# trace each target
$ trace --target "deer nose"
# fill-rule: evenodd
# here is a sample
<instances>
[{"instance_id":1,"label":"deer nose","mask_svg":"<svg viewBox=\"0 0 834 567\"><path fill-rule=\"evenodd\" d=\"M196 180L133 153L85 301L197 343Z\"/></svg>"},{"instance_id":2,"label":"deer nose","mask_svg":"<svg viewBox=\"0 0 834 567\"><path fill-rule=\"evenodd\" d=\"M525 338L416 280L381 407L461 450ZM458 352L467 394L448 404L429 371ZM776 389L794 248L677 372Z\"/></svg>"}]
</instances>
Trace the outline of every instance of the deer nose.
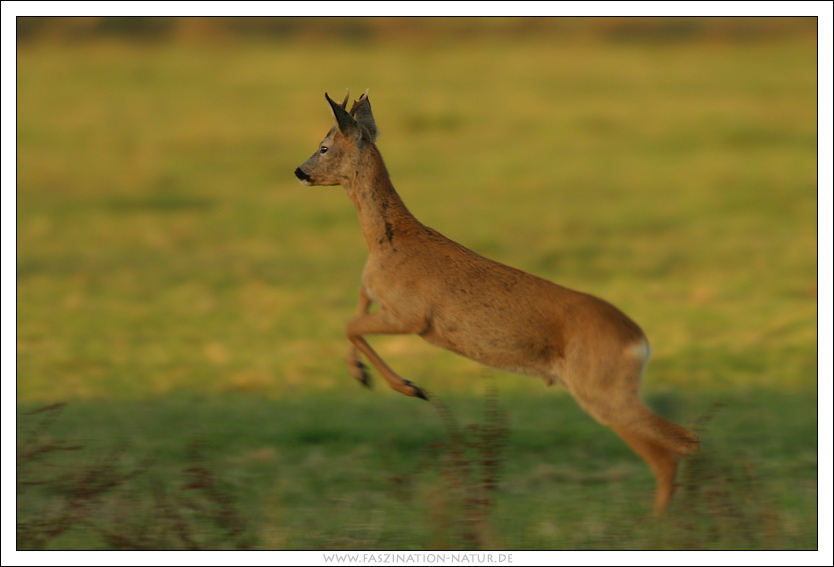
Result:
<instances>
[{"instance_id":1,"label":"deer nose","mask_svg":"<svg viewBox=\"0 0 834 567\"><path fill-rule=\"evenodd\" d=\"M299 180L304 181L311 181L311 179L309 175L307 175L300 167L295 169L295 175Z\"/></svg>"}]
</instances>

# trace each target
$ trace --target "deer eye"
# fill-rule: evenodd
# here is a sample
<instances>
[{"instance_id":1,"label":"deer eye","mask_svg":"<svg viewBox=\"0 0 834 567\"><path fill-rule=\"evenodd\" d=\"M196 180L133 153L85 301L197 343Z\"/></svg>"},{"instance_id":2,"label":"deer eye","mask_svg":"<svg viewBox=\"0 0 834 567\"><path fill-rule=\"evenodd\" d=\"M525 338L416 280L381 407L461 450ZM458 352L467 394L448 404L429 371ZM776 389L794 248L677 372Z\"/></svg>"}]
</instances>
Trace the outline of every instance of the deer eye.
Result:
<instances>
[{"instance_id":1,"label":"deer eye","mask_svg":"<svg viewBox=\"0 0 834 567\"><path fill-rule=\"evenodd\" d=\"M320 154L325 154L328 150L329 148L326 146L321 146L320 149Z\"/></svg>"}]
</instances>

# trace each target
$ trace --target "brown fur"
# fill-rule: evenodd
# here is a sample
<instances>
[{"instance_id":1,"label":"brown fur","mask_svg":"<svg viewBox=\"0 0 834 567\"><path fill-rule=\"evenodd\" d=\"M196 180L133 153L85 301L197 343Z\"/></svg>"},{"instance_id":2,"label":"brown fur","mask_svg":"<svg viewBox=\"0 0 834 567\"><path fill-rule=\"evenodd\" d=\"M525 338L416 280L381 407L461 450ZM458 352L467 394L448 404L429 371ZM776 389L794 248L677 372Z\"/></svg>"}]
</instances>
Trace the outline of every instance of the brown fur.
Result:
<instances>
[{"instance_id":1,"label":"brown fur","mask_svg":"<svg viewBox=\"0 0 834 567\"><path fill-rule=\"evenodd\" d=\"M614 306L591 295L574 291L479 255L420 223L407 209L394 188L375 142L377 131L366 93L346 112L347 99L339 105L326 96L337 122L317 152L296 170L296 176L306 185L342 185L357 211L370 254L363 272L357 315L348 322L345 330L351 345L347 360L351 375L367 384L367 374L357 354L361 351L392 388L408 396L426 397L421 389L392 371L363 338L370 334L417 334L428 342L493 367L542 377L546 384L561 383L593 418L617 432L647 463L657 477L655 512L662 515L671 498L678 458L698 448L698 439L692 432L651 412L639 398L640 381L649 355L648 343L640 327ZM370 313L370 304L377 303L380 309Z\"/></svg>"}]
</instances>

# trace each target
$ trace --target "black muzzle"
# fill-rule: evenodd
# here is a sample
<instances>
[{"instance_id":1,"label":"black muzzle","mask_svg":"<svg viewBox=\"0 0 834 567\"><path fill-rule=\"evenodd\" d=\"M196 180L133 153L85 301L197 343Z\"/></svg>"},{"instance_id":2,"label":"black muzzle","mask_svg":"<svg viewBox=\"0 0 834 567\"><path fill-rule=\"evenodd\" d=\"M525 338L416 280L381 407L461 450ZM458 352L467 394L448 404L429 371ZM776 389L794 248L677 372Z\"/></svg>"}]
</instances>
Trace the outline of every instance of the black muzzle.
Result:
<instances>
[{"instance_id":1,"label":"black muzzle","mask_svg":"<svg viewBox=\"0 0 834 567\"><path fill-rule=\"evenodd\" d=\"M304 181L308 181L308 182L312 180L310 176L308 175L307 175L300 167L295 169L295 175L299 180Z\"/></svg>"}]
</instances>

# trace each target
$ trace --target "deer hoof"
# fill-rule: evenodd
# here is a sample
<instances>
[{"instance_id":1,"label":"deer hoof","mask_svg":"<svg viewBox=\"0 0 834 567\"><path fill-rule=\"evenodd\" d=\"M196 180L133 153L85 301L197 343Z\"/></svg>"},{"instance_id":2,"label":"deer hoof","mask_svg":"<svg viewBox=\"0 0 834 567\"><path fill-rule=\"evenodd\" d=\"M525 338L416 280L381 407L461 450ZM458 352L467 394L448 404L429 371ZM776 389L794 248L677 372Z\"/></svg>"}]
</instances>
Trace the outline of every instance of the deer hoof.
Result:
<instances>
[{"instance_id":1,"label":"deer hoof","mask_svg":"<svg viewBox=\"0 0 834 567\"><path fill-rule=\"evenodd\" d=\"M359 371L360 375L357 379L359 380L362 385L369 389L373 388L369 372L367 367L362 361L357 361L356 366Z\"/></svg>"},{"instance_id":2,"label":"deer hoof","mask_svg":"<svg viewBox=\"0 0 834 567\"><path fill-rule=\"evenodd\" d=\"M426 394L423 390L416 386L411 382L405 379L405 384L412 389L412 396L428 401L429 399Z\"/></svg>"}]
</instances>

